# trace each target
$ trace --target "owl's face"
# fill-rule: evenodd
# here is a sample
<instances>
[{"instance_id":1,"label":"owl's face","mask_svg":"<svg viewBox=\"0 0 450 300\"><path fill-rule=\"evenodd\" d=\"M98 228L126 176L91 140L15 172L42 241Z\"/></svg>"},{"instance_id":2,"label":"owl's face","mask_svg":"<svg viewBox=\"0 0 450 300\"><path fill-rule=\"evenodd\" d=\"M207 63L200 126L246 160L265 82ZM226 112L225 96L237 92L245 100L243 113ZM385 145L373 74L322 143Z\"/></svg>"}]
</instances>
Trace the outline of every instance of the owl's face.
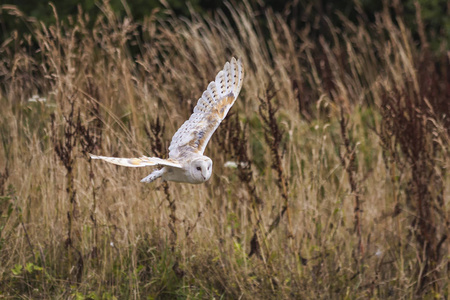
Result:
<instances>
[{"instance_id":1,"label":"owl's face","mask_svg":"<svg viewBox=\"0 0 450 300\"><path fill-rule=\"evenodd\" d=\"M203 157L192 161L190 171L192 178L195 182L196 183L202 183L206 181L211 177L212 171L212 160L207 157Z\"/></svg>"}]
</instances>

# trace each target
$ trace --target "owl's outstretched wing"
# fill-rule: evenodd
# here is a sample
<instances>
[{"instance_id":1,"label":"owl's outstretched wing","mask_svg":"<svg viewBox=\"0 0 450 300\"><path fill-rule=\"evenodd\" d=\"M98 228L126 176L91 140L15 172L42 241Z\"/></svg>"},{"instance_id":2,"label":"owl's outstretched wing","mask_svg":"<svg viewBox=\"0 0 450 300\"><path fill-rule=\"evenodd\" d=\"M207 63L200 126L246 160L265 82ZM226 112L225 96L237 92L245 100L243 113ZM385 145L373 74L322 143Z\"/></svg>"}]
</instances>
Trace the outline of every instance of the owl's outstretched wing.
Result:
<instances>
[{"instance_id":1,"label":"owl's outstretched wing","mask_svg":"<svg viewBox=\"0 0 450 300\"><path fill-rule=\"evenodd\" d=\"M174 158L188 156L193 153L199 154L203 154L206 146L212 135L226 115L238 96L242 86L244 74L244 68L241 59L237 60L233 57L230 62L226 62L223 69L217 75L214 81L210 83L195 107L193 113L190 117L178 130L173 137L169 149L169 156Z\"/></svg>"},{"instance_id":2,"label":"owl's outstretched wing","mask_svg":"<svg viewBox=\"0 0 450 300\"><path fill-rule=\"evenodd\" d=\"M89 154L92 159L100 159L116 165L131 167L137 167L154 166L158 165L175 167L178 168L182 168L182 165L175 160L171 159L163 159L155 157L149 157L143 156L139 158L120 158L112 157L98 156Z\"/></svg>"}]
</instances>

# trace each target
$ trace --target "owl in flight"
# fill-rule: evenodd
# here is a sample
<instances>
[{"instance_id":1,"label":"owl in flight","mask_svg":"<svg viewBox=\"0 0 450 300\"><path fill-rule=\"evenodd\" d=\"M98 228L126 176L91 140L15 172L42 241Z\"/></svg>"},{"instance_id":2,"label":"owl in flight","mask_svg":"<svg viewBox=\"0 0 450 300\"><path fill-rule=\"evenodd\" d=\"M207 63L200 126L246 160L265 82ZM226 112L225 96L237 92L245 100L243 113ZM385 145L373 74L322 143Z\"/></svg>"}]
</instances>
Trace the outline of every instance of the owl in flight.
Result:
<instances>
[{"instance_id":1,"label":"owl in flight","mask_svg":"<svg viewBox=\"0 0 450 300\"><path fill-rule=\"evenodd\" d=\"M140 181L149 183L161 177L165 181L183 182L197 184L203 183L211 177L212 171L212 160L203 154L206 146L212 135L226 115L234 103L241 89L244 75L244 69L241 59L237 60L233 57L230 62L226 62L223 69L217 75L214 81L210 82L207 88L198 101L193 113L190 117L178 130L173 137L169 149L169 159L163 159L155 157L125 158L119 158L100 156L90 154L92 159L101 159L114 164L123 166L132 167L159 166L163 168L156 170Z\"/></svg>"}]
</instances>

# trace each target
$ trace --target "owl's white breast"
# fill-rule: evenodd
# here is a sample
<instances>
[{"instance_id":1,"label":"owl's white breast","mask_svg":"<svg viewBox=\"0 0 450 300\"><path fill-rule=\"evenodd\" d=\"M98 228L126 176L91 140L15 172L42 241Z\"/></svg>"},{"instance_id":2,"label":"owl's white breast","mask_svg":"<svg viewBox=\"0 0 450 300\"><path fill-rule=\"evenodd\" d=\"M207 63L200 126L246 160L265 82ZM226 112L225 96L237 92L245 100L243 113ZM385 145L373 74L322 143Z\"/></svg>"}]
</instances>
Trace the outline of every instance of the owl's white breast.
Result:
<instances>
[{"instance_id":1,"label":"owl's white breast","mask_svg":"<svg viewBox=\"0 0 450 300\"><path fill-rule=\"evenodd\" d=\"M190 173L189 170L177 168L169 167L165 167L166 171L162 177L165 181L181 182L195 184L199 184L205 182L203 181L198 181L193 178Z\"/></svg>"}]
</instances>

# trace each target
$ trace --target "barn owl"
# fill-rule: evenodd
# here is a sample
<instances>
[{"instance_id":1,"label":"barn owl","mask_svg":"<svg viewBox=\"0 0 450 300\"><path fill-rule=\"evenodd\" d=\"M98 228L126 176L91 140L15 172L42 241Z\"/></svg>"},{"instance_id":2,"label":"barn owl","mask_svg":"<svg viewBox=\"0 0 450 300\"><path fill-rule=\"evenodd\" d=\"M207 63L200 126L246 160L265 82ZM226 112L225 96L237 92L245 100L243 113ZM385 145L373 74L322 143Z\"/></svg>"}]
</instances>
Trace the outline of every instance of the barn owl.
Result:
<instances>
[{"instance_id":1,"label":"barn owl","mask_svg":"<svg viewBox=\"0 0 450 300\"><path fill-rule=\"evenodd\" d=\"M223 69L217 75L214 81L210 82L207 88L199 99L190 118L181 126L172 138L169 148L169 159L163 159L155 157L125 158L120 158L90 155L92 159L101 159L113 164L130 167L160 166L162 168L155 170L140 181L148 183L152 182L159 178L167 181L182 182L197 184L203 183L211 177L212 171L212 160L203 154L206 146L212 135L222 121L226 116L238 96L242 86L244 74L244 68L241 59L237 60L233 57L230 62L226 62Z\"/></svg>"}]
</instances>

